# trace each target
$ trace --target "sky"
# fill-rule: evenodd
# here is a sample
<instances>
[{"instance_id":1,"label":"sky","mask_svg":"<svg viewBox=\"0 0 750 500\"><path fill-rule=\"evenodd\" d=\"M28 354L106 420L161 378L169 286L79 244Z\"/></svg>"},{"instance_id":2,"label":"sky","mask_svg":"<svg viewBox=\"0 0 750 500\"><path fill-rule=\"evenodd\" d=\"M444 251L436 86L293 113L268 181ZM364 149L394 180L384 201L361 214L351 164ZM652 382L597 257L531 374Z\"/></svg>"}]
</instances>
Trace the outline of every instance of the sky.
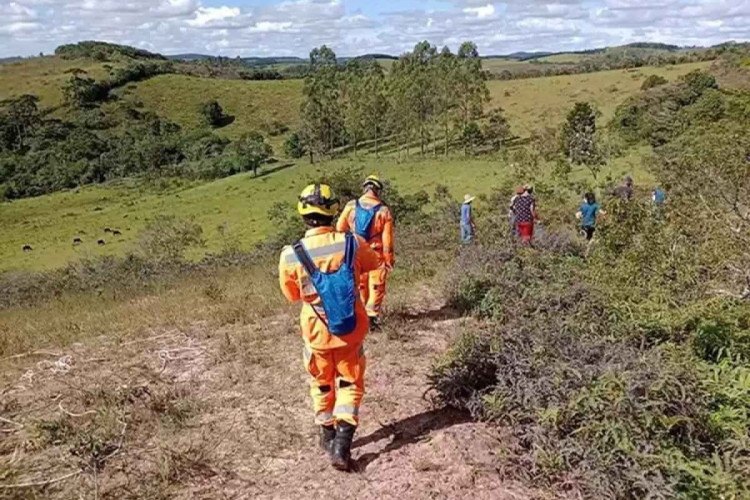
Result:
<instances>
[{"instance_id":1,"label":"sky","mask_svg":"<svg viewBox=\"0 0 750 500\"><path fill-rule=\"evenodd\" d=\"M641 41L660 42L681 45L710 45L730 40L745 41L750 40L750 0L401 0L395 1L365 0L0 0L0 57L26 56L53 52L57 45L84 40L100 40L131 45L165 54L194 53L230 56L306 56L313 47L325 44L333 48L340 57L371 53L401 54L422 40L456 49L462 41L473 40L483 55L512 53L518 51L559 51L587 49Z\"/></svg>"}]
</instances>

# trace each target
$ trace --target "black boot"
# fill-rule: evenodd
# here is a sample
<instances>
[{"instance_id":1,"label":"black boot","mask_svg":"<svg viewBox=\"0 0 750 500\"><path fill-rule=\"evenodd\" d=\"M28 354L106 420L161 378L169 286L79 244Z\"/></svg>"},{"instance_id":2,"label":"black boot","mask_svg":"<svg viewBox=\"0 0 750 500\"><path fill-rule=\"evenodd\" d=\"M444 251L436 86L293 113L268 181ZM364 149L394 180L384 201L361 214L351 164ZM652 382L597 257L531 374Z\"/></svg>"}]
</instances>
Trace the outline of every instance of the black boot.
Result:
<instances>
[{"instance_id":1,"label":"black boot","mask_svg":"<svg viewBox=\"0 0 750 500\"><path fill-rule=\"evenodd\" d=\"M324 425L320 425L320 440L319 442L322 449L329 454L331 454L332 450L333 441L336 436L336 428L332 425L328 426Z\"/></svg>"},{"instance_id":2,"label":"black boot","mask_svg":"<svg viewBox=\"0 0 750 500\"><path fill-rule=\"evenodd\" d=\"M374 332L378 332L382 331L382 326L378 317L374 316L370 316L369 321L370 331Z\"/></svg>"},{"instance_id":3,"label":"black boot","mask_svg":"<svg viewBox=\"0 0 750 500\"><path fill-rule=\"evenodd\" d=\"M351 448L354 435L357 427L346 422L339 422L332 448L331 459L332 466L337 469L343 471L350 471Z\"/></svg>"}]
</instances>

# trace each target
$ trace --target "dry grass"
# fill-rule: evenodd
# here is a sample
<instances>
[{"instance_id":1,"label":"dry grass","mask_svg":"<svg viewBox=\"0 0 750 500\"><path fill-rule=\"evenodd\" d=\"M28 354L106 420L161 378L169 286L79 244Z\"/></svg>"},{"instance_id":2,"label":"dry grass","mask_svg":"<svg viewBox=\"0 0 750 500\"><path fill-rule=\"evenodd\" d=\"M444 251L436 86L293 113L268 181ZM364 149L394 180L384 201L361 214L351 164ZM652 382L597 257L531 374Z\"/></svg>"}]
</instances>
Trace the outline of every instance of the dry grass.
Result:
<instances>
[{"instance_id":1,"label":"dry grass","mask_svg":"<svg viewBox=\"0 0 750 500\"><path fill-rule=\"evenodd\" d=\"M639 91L643 79L652 74L661 75L671 81L696 69L707 69L711 62L686 64L661 68L644 67L635 71L623 70L607 71L580 75L558 76L510 81L493 81L489 82L493 106L499 106L505 109L514 133L521 135L527 135L546 126L558 127L563 120L566 112L578 101L592 102L602 114L600 123L605 123L613 116L615 108L627 97Z\"/></svg>"},{"instance_id":2,"label":"dry grass","mask_svg":"<svg viewBox=\"0 0 750 500\"><path fill-rule=\"evenodd\" d=\"M8 357L39 350L51 349L100 336L114 342L125 342L146 332L167 328L185 328L196 322L205 322L208 326L217 327L229 324L248 324L278 310L282 302L272 270L258 266L245 269L226 269L213 276L200 276L188 278L169 288L158 288L147 295L131 297L119 297L111 292L100 295L82 294L62 297L34 308L14 308L0 311L0 356Z\"/></svg>"},{"instance_id":3,"label":"dry grass","mask_svg":"<svg viewBox=\"0 0 750 500\"><path fill-rule=\"evenodd\" d=\"M467 423L462 415L433 409L423 397L430 361L461 328L460 320L426 321L440 303L427 286L417 302L394 308L392 328L411 329L397 341L385 334L372 334L368 341L368 392L355 451L359 472L348 476L334 473L316 447L295 313L272 299L266 305L267 316L254 313L238 322L226 303L250 304L262 311L268 294L278 297L270 282L251 287L252 276L242 274L235 277L217 276L216 281L179 287L174 292L139 300L99 303L97 309L123 308L110 320L113 336L77 337L78 342L0 362L0 384L3 439L0 443L0 496L12 498L150 498L297 498L304 495L342 497L358 490L360 498L381 498L397 493L401 498L450 497L472 494L476 498L528 498L534 493L503 481L493 468L494 450L502 443L496 431L484 425ZM77 322L84 315L82 308L66 309L61 305L57 313ZM408 291L395 286L392 301L407 299ZM138 330L127 336L119 334L120 329ZM254 296L240 300L243 288ZM30 483L34 485L10 489L4 487ZM460 443L472 442L469 450Z\"/></svg>"}]
</instances>

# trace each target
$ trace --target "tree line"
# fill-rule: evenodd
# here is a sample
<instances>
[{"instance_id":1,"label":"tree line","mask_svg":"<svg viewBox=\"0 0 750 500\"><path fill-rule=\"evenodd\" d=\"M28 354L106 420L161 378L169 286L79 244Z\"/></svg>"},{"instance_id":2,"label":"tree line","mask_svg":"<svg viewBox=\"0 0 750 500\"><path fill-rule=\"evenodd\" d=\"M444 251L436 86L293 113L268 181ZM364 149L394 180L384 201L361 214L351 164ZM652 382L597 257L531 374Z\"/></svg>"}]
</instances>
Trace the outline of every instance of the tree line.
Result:
<instances>
[{"instance_id":1,"label":"tree line","mask_svg":"<svg viewBox=\"0 0 750 500\"><path fill-rule=\"evenodd\" d=\"M370 59L352 59L345 65L340 65L333 50L324 45L311 51L309 73L305 80L301 110L302 129L288 139L288 152L294 156L309 155L311 161L321 157L329 157L342 150L350 149L357 153L363 145L378 155L386 144L400 155L416 147L421 154L448 154L458 146L467 154L481 147L498 148L510 135L508 123L499 109L485 113L485 106L491 101L487 83L489 76L483 67L476 45L471 42L464 42L455 54L446 46L441 51L425 40L395 61L387 74L377 61Z\"/></svg>"}]
</instances>

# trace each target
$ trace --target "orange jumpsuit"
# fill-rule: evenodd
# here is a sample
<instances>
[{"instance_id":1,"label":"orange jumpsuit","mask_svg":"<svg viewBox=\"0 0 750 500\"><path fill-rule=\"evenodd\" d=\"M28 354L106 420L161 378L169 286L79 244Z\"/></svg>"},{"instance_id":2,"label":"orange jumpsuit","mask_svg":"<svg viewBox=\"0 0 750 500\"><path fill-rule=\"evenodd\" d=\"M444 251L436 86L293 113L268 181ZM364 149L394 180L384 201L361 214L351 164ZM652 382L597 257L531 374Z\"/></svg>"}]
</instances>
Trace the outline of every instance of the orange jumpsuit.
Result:
<instances>
[{"instance_id":1,"label":"orange jumpsuit","mask_svg":"<svg viewBox=\"0 0 750 500\"><path fill-rule=\"evenodd\" d=\"M379 268L366 274L360 281L360 292L363 302L366 306L368 316L378 318L381 312L386 293L386 283L388 274L395 264L394 237L394 220L390 209L383 204L375 216L371 226L369 243L372 249L382 256L383 264ZM341 232L354 231L355 225L356 202L352 201L345 206L337 224L337 230ZM359 199L360 204L366 209L383 203L373 192L368 192Z\"/></svg>"},{"instance_id":2,"label":"orange jumpsuit","mask_svg":"<svg viewBox=\"0 0 750 500\"><path fill-rule=\"evenodd\" d=\"M304 344L304 357L305 367L311 376L311 395L313 402L316 424L331 425L338 421L344 421L357 426L359 409L364 392L364 376L366 365L363 343L369 328L369 321L363 304L358 299L355 309L357 319L355 331L342 337L330 334L323 320L325 314L319 298L302 265L298 261L292 247L285 247L281 254L279 272L281 291L290 302L303 301L303 306L300 315L300 323ZM331 227L309 229L302 241L315 264L322 272L334 272L342 265L345 254L345 234L337 232ZM358 246L354 261L355 279L381 266L381 257L370 248L362 238L357 238Z\"/></svg>"}]
</instances>

